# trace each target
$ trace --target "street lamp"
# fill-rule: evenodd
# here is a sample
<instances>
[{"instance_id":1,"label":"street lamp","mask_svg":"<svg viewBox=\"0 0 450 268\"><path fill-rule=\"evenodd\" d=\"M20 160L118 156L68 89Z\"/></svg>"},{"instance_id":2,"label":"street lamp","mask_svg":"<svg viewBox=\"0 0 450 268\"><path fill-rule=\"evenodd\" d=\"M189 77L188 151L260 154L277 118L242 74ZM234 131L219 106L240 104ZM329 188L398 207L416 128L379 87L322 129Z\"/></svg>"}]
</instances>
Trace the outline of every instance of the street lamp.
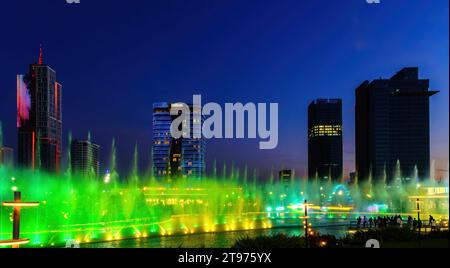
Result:
<instances>
[{"instance_id":1,"label":"street lamp","mask_svg":"<svg viewBox=\"0 0 450 268\"><path fill-rule=\"evenodd\" d=\"M19 248L20 245L29 243L31 241L28 239L20 239L20 214L21 208L32 207L37 207L39 204L39 202L27 202L21 201L21 192L15 190L14 195L14 201L8 202L3 202L3 206L8 207L13 207L13 232L12 239L8 240L0 241L0 246L11 246L14 248Z\"/></svg>"},{"instance_id":2,"label":"street lamp","mask_svg":"<svg viewBox=\"0 0 450 268\"><path fill-rule=\"evenodd\" d=\"M308 237L308 227L307 229L308 225L308 207L307 200L305 200L304 205L305 222L305 229L304 227L305 235L305 239L309 238Z\"/></svg>"},{"instance_id":3,"label":"street lamp","mask_svg":"<svg viewBox=\"0 0 450 268\"><path fill-rule=\"evenodd\" d=\"M422 224L420 218L420 200L418 197L416 201L417 206L417 210L418 224L418 237L419 249L421 246L421 228Z\"/></svg>"},{"instance_id":4,"label":"street lamp","mask_svg":"<svg viewBox=\"0 0 450 268\"><path fill-rule=\"evenodd\" d=\"M309 244L309 232L311 231L309 227L308 220L309 216L308 215L308 203L306 199L304 202L304 218L305 220L303 221L304 225L305 244L305 247L308 248Z\"/></svg>"}]
</instances>

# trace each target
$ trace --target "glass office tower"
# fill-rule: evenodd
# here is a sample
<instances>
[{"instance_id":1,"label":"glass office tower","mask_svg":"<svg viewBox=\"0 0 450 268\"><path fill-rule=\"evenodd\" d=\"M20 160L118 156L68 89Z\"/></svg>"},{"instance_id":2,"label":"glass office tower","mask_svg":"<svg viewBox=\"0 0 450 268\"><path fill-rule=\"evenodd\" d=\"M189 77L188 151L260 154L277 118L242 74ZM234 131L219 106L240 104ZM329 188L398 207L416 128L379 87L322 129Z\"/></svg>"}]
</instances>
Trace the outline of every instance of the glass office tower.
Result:
<instances>
[{"instance_id":1,"label":"glass office tower","mask_svg":"<svg viewBox=\"0 0 450 268\"><path fill-rule=\"evenodd\" d=\"M179 104L172 104L163 102L153 104L153 147L152 151L153 167L153 172L156 177L163 178L175 178L179 177L200 178L204 175L205 169L205 141L203 137L199 138L194 138L194 119L193 115L194 109L200 109L200 107L194 107L189 104L190 114L190 120L191 138L173 138L170 130L172 122L177 117L170 114L171 107ZM203 117L201 117L201 123L203 123Z\"/></svg>"}]
</instances>

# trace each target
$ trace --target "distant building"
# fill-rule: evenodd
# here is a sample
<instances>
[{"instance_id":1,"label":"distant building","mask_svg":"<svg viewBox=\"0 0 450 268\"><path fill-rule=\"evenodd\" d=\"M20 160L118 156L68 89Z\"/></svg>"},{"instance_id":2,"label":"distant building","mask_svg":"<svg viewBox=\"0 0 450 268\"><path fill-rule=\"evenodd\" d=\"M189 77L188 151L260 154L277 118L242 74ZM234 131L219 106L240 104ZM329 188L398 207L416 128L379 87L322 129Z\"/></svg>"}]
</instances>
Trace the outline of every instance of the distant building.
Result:
<instances>
[{"instance_id":1,"label":"distant building","mask_svg":"<svg viewBox=\"0 0 450 268\"><path fill-rule=\"evenodd\" d=\"M93 175L97 178L99 175L100 168L99 157L99 153L100 145L95 144L88 140L73 140L71 143L71 169L74 174L81 174L85 176Z\"/></svg>"},{"instance_id":2,"label":"distant building","mask_svg":"<svg viewBox=\"0 0 450 268\"><path fill-rule=\"evenodd\" d=\"M295 171L290 169L288 170L283 170L279 171L279 182L285 184L291 184L289 183L293 182L295 175Z\"/></svg>"},{"instance_id":3,"label":"distant building","mask_svg":"<svg viewBox=\"0 0 450 268\"><path fill-rule=\"evenodd\" d=\"M355 172L351 172L349 176L349 184L353 184L357 182L357 173Z\"/></svg>"},{"instance_id":4,"label":"distant building","mask_svg":"<svg viewBox=\"0 0 450 268\"><path fill-rule=\"evenodd\" d=\"M17 116L18 138L18 164L22 167L34 169L42 169L49 172L58 172L60 167L62 146L62 85L56 81L56 72L50 67L43 63L42 50L41 48L38 63L30 64L28 74L24 75L17 75Z\"/></svg>"},{"instance_id":5,"label":"distant building","mask_svg":"<svg viewBox=\"0 0 450 268\"><path fill-rule=\"evenodd\" d=\"M342 101L339 99L319 99L314 101L309 105L308 112L308 175L309 179L331 180L338 181L342 179L343 173L343 148L342 125Z\"/></svg>"},{"instance_id":6,"label":"distant building","mask_svg":"<svg viewBox=\"0 0 450 268\"><path fill-rule=\"evenodd\" d=\"M430 96L434 95L438 91L429 91L429 79L419 79L419 73L418 68L404 68L389 79L379 79L363 82L356 90L356 118L355 122L356 140L356 165L358 181L367 180L371 175L374 180L385 180L390 183L397 175L403 178L412 178L416 172L420 179L427 179L430 175L430 146L429 101Z\"/></svg>"},{"instance_id":7,"label":"distant building","mask_svg":"<svg viewBox=\"0 0 450 268\"><path fill-rule=\"evenodd\" d=\"M0 147L0 166L4 165L5 166L9 166L9 167L13 166L14 162L14 151L12 148L4 147Z\"/></svg>"},{"instance_id":8,"label":"distant building","mask_svg":"<svg viewBox=\"0 0 450 268\"><path fill-rule=\"evenodd\" d=\"M170 115L171 107L176 104L162 103L155 103L153 107L153 147L152 154L154 175L157 177L185 177L200 178L204 175L205 169L205 141L203 137L199 138L182 138L176 139L172 137L170 129L172 122L177 116ZM191 112L191 135L194 131L193 126L194 126L192 113L195 108L191 104L190 108Z\"/></svg>"}]
</instances>

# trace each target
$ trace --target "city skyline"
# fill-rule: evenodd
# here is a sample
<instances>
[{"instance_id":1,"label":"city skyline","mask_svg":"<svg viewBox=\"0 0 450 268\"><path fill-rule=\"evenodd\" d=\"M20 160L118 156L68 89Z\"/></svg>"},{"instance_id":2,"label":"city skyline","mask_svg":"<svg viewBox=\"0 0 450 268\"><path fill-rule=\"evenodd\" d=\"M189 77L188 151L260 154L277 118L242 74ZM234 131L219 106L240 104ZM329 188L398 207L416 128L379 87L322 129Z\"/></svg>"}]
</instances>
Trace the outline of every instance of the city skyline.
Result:
<instances>
[{"instance_id":1,"label":"city skyline","mask_svg":"<svg viewBox=\"0 0 450 268\"><path fill-rule=\"evenodd\" d=\"M424 9L439 15L428 18L421 14L414 19L415 31L403 33L401 37L387 36L380 32L385 25L369 26L359 19L365 15L375 19L398 8L400 4L379 5L375 14L370 6L362 4L339 7L332 4L323 10L343 26L350 25L355 34L341 26L315 34L304 30L299 24L308 22L319 29L322 24L313 18L298 16L286 10L287 4L277 8L270 13L274 24L266 31L243 18L250 11L242 5L236 15L248 37L233 32L235 24L219 11L214 22L225 30L227 44L234 48L231 52L219 44L221 40L212 40L211 47L202 45L196 50L197 43L187 35L186 47L180 47L181 52L170 55L164 52L164 44L173 47L173 35L159 32L155 40L143 37L144 33L153 33L148 21L138 14L135 20L126 20L119 33L138 25L139 31L129 31L130 36L142 36L138 43L120 41L113 33L114 23L107 25L119 7L114 3L104 9L106 20L101 26L106 32L100 35L106 38L103 42L84 31L89 23L69 21L75 14L63 4L54 4L58 16L68 15L62 24L73 32L74 36L62 35L65 44L73 44L72 48L62 46L48 35L30 34L33 41L13 47L9 40L1 45L4 59L0 77L4 96L0 110L0 118L4 126L5 146L16 148L15 129L13 124L15 99L14 82L9 74L21 72L29 62L36 58L38 44L43 43L47 62L58 71L58 78L65 84L64 101L65 108L63 144L67 150L67 132L72 131L76 137L90 130L102 146L102 163L107 163L112 138L116 139L124 173L130 169L134 145L137 140L142 157L140 166L143 171L150 156L152 103L164 100L176 101L189 100L193 93L201 93L207 99L218 102L267 102L276 101L280 103L280 147L272 152L259 151L254 141L208 141L207 164L209 170L215 158L219 164L225 161L242 167L246 164L263 172L272 164L267 159L274 160L274 168L295 168L298 176L304 176L307 163L306 105L315 98L343 98L344 176L354 169L354 88L366 79L374 79L381 75L386 78L403 67L420 66L423 76L431 79L430 89L442 91L431 103L431 158L437 160L437 169L448 169L448 53L448 27L429 27L449 15L447 11L432 4L428 5L413 1L403 8L411 12ZM200 22L212 18L207 14L216 10L214 5L204 4L201 14L196 20L184 13L180 14L169 5L160 6L158 10L167 12L167 18L157 17L158 23L167 23L172 16L178 15L189 23L185 26L174 24L166 26L180 34L184 30L199 27L201 36L212 33ZM422 41L396 49L389 45L398 40L417 35L423 36ZM279 38L289 40L290 33L296 33L292 46L281 53L282 46L276 42ZM100 6L86 4L91 11L84 10L83 3L76 11L86 14L88 22ZM205 62L205 55L214 55L216 68L206 68L195 62ZM375 46L371 44L371 36L363 34L367 30L377 32L377 38L387 39ZM326 40L337 38L340 32L350 41L338 39L337 47L325 46ZM111 43L102 50L85 44L94 41ZM25 18L7 31L12 40L18 34L12 32L29 19ZM291 4L303 12L309 8L317 8L316 4ZM301 44L300 36L319 46L316 50ZM334 8L342 12L346 7L351 10L351 18L331 12ZM400 29L407 29L399 17L390 21ZM335 68L344 63L349 64L346 73L338 72ZM256 12L255 19L262 24L266 22L262 12ZM269 41L255 47L250 38ZM282 32L287 23L295 23L294 30ZM275 51L261 58L271 42ZM18 8L16 3L8 3L4 10ZM238 156L232 153L240 148L244 152ZM329 56L318 62L318 54ZM249 92L257 89L260 93L257 97ZM362 66L365 61L373 63L372 67ZM142 4L143 10L148 10L150 4ZM347 58L355 54L362 59ZM227 61L227 55L236 55ZM125 96L134 101L125 102ZM147 72L146 67L151 67L152 72ZM287 12L286 19L280 16ZM429 56L426 51L434 51ZM92 73L93 67L99 71ZM144 47L155 42L154 46ZM306 57L311 52L314 56ZM82 118L83 124L77 122Z\"/></svg>"},{"instance_id":2,"label":"city skyline","mask_svg":"<svg viewBox=\"0 0 450 268\"><path fill-rule=\"evenodd\" d=\"M371 143L368 135L393 128L392 134L402 132L393 136L394 140L384 155L390 150L394 150L388 160L375 160L370 157L357 158L356 164L366 162L361 169L355 168L358 177L374 176L377 181L383 172L390 182L395 163L407 161L407 167L399 166L401 174L411 179L408 174L416 171L418 178L428 178L430 173L435 174L437 170L430 171L431 161L430 157L429 126L429 98L440 91L428 91L430 79L419 79L419 68L404 67L389 79L366 80L356 90L356 120L356 136L367 136L366 140L355 141L357 150L360 143L360 152L368 150L362 145ZM349 178L342 174L342 99L315 99L308 107L308 179L317 178L336 181ZM176 139L170 136L170 124L176 117L171 114L171 106L180 104L160 102L153 104L153 136L151 167L146 168L153 171L153 176L169 178L173 176L195 177L200 178L208 175L205 171L205 137L199 141L195 139ZM30 64L30 72L26 75L17 75L17 123L19 138L23 137L24 130L30 132L30 126L36 129L32 114L39 110L48 111L42 115L50 120L57 119L60 125L62 112L61 85L56 80L56 72L43 62L43 52L41 46L37 63ZM86 174L92 171L98 177L100 173L110 173L105 160L101 172L98 154L100 146L91 142L91 134L89 131L87 140L72 140L70 132L66 164L66 170L70 165L71 171ZM57 149L55 171L41 165L37 167L36 162L38 151L50 139L39 137L40 131L31 129L33 133L33 141L19 142L18 147L25 151L18 154L18 165L23 167L40 168L57 173L62 152ZM388 122L394 120L395 125L373 125L377 120L371 123L372 118L389 118ZM48 102L50 106L43 110L40 90L53 99ZM413 149L407 149L409 142L400 145L404 135L408 139L414 138ZM0 149L5 150L10 148L3 147L3 132L0 124ZM420 108L419 114L413 118L404 116ZM375 148L385 149L386 145L375 140ZM48 148L40 153L39 164L46 156ZM421 154L417 156L410 156L412 152L416 152L420 147ZM32 144L31 150L24 150L24 145ZM193 131L193 120L191 115L190 131ZM213 167L215 174L218 170L216 161ZM194 106L188 105L192 116ZM22 163L24 157L32 163ZM380 167L373 169L371 162ZM277 171L272 168L270 177ZM374 112L366 107L375 107ZM197 107L200 114L202 107ZM33 152L32 158L29 152Z\"/></svg>"}]
</instances>

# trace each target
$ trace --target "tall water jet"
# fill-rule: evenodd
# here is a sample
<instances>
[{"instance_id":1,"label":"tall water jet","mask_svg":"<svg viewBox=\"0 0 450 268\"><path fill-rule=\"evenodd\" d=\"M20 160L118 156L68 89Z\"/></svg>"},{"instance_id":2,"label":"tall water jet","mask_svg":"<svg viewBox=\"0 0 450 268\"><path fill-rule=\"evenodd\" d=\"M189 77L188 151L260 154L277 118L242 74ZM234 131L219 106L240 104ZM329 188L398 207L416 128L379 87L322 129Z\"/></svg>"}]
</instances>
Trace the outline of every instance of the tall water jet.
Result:
<instances>
[{"instance_id":1,"label":"tall water jet","mask_svg":"<svg viewBox=\"0 0 450 268\"><path fill-rule=\"evenodd\" d=\"M217 171L217 161L218 160L214 159L213 166L213 177L216 178L217 178L217 174L218 176Z\"/></svg>"},{"instance_id":2,"label":"tall water jet","mask_svg":"<svg viewBox=\"0 0 450 268\"><path fill-rule=\"evenodd\" d=\"M153 185L157 182L156 181L155 173L153 160L154 158L153 154L153 150L151 150L150 165L150 173L149 171L150 184Z\"/></svg>"},{"instance_id":3,"label":"tall water jet","mask_svg":"<svg viewBox=\"0 0 450 268\"><path fill-rule=\"evenodd\" d=\"M316 170L314 180L315 187L323 187L321 181L319 180L319 176L317 168ZM307 178L310 179L312 178Z\"/></svg>"},{"instance_id":4,"label":"tall water jet","mask_svg":"<svg viewBox=\"0 0 450 268\"><path fill-rule=\"evenodd\" d=\"M269 179L269 183L271 187L273 186L274 182L274 170L273 166L272 166Z\"/></svg>"},{"instance_id":5,"label":"tall water jet","mask_svg":"<svg viewBox=\"0 0 450 268\"><path fill-rule=\"evenodd\" d=\"M350 187L351 196L352 196L354 200L361 200L361 194L360 179L358 171L356 171L356 175L355 176L354 181L351 188Z\"/></svg>"},{"instance_id":6,"label":"tall water jet","mask_svg":"<svg viewBox=\"0 0 450 268\"><path fill-rule=\"evenodd\" d=\"M248 168L246 164L244 169L243 176L243 186L246 187L247 187L248 183Z\"/></svg>"},{"instance_id":7,"label":"tall water jet","mask_svg":"<svg viewBox=\"0 0 450 268\"><path fill-rule=\"evenodd\" d=\"M109 173L106 175L110 177L110 181L112 181L114 186L116 187L118 182L118 178L119 176L117 172L117 158L116 153L117 155L115 139L113 138L111 147L110 164Z\"/></svg>"},{"instance_id":8,"label":"tall water jet","mask_svg":"<svg viewBox=\"0 0 450 268\"><path fill-rule=\"evenodd\" d=\"M252 174L253 178L253 182L256 186L258 175L257 170L258 169L254 168Z\"/></svg>"},{"instance_id":9,"label":"tall water jet","mask_svg":"<svg viewBox=\"0 0 450 268\"><path fill-rule=\"evenodd\" d=\"M394 174L394 178L395 182L397 185L401 185L402 183L402 178L401 169L400 160L397 160L395 167Z\"/></svg>"},{"instance_id":10,"label":"tall water jet","mask_svg":"<svg viewBox=\"0 0 450 268\"><path fill-rule=\"evenodd\" d=\"M430 174L430 180L432 181L436 181L436 169L435 165L436 163L434 159L431 161Z\"/></svg>"},{"instance_id":11,"label":"tall water jet","mask_svg":"<svg viewBox=\"0 0 450 268\"><path fill-rule=\"evenodd\" d=\"M331 167L329 167L328 180L328 185L332 185L333 180L331 172Z\"/></svg>"},{"instance_id":12,"label":"tall water jet","mask_svg":"<svg viewBox=\"0 0 450 268\"><path fill-rule=\"evenodd\" d=\"M368 197L373 195L373 191L372 193L373 187L372 189L373 183L373 176L372 165L369 169L369 176L367 180L367 183L366 187L367 191L366 196Z\"/></svg>"},{"instance_id":13,"label":"tall water jet","mask_svg":"<svg viewBox=\"0 0 450 268\"><path fill-rule=\"evenodd\" d=\"M449 183L449 168L450 166L448 161L446 167L446 172L445 172L443 177L444 181L444 182Z\"/></svg>"},{"instance_id":14,"label":"tall water jet","mask_svg":"<svg viewBox=\"0 0 450 268\"><path fill-rule=\"evenodd\" d=\"M380 200L385 200L388 198L387 185L387 168L385 163L383 167L382 175L381 179L376 181L377 182L372 182L372 185L375 186L374 189L374 196L377 197L377 201Z\"/></svg>"},{"instance_id":15,"label":"tall water jet","mask_svg":"<svg viewBox=\"0 0 450 268\"><path fill-rule=\"evenodd\" d=\"M227 168L225 160L223 163L222 173L222 177L223 179L227 178Z\"/></svg>"},{"instance_id":16,"label":"tall water jet","mask_svg":"<svg viewBox=\"0 0 450 268\"><path fill-rule=\"evenodd\" d=\"M36 139L36 143L35 148L36 146L35 153L35 161L34 166L35 170L40 170L41 166L41 133L38 131Z\"/></svg>"},{"instance_id":17,"label":"tall water jet","mask_svg":"<svg viewBox=\"0 0 450 268\"><path fill-rule=\"evenodd\" d=\"M340 184L345 184L346 181L344 175L342 175L339 181L340 181Z\"/></svg>"},{"instance_id":18,"label":"tall water jet","mask_svg":"<svg viewBox=\"0 0 450 268\"><path fill-rule=\"evenodd\" d=\"M95 169L94 171L93 160L93 154L92 147L90 146L88 146L88 158L87 160L89 169L88 172L88 177L91 178L95 178L96 174ZM90 144L91 144L92 138L90 130L88 133L87 139L89 143Z\"/></svg>"},{"instance_id":19,"label":"tall water jet","mask_svg":"<svg viewBox=\"0 0 450 268\"><path fill-rule=\"evenodd\" d=\"M67 158L67 165L66 174L70 177L72 173L71 152L72 139L72 135L71 131L69 131L68 136L68 142L66 160Z\"/></svg>"},{"instance_id":20,"label":"tall water jet","mask_svg":"<svg viewBox=\"0 0 450 268\"><path fill-rule=\"evenodd\" d=\"M231 167L231 171L230 176L231 180L234 180L235 172L234 161L232 161Z\"/></svg>"},{"instance_id":21,"label":"tall water jet","mask_svg":"<svg viewBox=\"0 0 450 268\"><path fill-rule=\"evenodd\" d=\"M147 167L144 174L144 181L149 183L152 184L153 184L153 162L152 164L153 158L153 150L150 150L150 156L149 158Z\"/></svg>"},{"instance_id":22,"label":"tall water jet","mask_svg":"<svg viewBox=\"0 0 450 268\"><path fill-rule=\"evenodd\" d=\"M138 168L138 145L136 142L134 149L133 160L133 164L131 176L131 181L132 179L133 184L137 183L139 179Z\"/></svg>"},{"instance_id":23,"label":"tall water jet","mask_svg":"<svg viewBox=\"0 0 450 268\"><path fill-rule=\"evenodd\" d=\"M412 180L418 182L420 180L419 177L419 173L417 165L415 165L413 171L412 176ZM424 180L428 179L429 178L424 178Z\"/></svg>"}]
</instances>

